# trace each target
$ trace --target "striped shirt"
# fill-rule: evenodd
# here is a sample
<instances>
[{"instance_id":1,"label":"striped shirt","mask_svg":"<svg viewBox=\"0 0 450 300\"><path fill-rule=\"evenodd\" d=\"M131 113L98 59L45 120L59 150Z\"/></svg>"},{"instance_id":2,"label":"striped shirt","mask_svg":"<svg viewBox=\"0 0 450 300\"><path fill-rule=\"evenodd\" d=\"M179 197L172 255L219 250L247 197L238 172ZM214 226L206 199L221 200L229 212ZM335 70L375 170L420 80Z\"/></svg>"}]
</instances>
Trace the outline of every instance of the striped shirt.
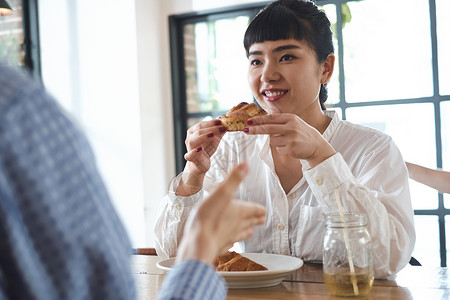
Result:
<instances>
[{"instance_id":1,"label":"striped shirt","mask_svg":"<svg viewBox=\"0 0 450 300\"><path fill-rule=\"evenodd\" d=\"M93 154L84 135L62 111L56 102L45 92L40 84L13 70L0 65L0 299L43 299L47 300L76 299L136 299L136 294L130 264L131 246L126 232L114 209L96 166Z\"/></svg>"},{"instance_id":2,"label":"striped shirt","mask_svg":"<svg viewBox=\"0 0 450 300\"><path fill-rule=\"evenodd\" d=\"M225 299L227 292L226 286L223 279L215 270L212 266L196 260L188 260L178 263L166 277L159 295L158 300L199 300L203 299L214 300Z\"/></svg>"}]
</instances>

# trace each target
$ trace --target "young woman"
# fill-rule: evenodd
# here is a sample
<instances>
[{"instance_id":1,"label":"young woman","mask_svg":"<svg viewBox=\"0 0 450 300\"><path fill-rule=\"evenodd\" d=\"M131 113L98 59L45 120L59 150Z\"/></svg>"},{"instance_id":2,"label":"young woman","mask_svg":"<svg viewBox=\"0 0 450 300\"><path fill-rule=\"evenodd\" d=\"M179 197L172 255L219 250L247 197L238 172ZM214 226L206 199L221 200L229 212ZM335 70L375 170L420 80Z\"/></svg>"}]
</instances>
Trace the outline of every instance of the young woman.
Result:
<instances>
[{"instance_id":1,"label":"young woman","mask_svg":"<svg viewBox=\"0 0 450 300\"><path fill-rule=\"evenodd\" d=\"M271 3L255 17L245 33L244 46L249 60L248 79L255 100L270 114L250 119L243 132L226 133L218 120L200 122L188 130L186 141L187 150L185 170L172 182L169 194L162 200L161 211L155 229L158 255L174 257L186 219L193 207L221 182L236 164L245 161L250 164L250 174L236 192L236 198L262 204L267 208L266 224L256 228L252 237L239 243L244 252L273 253L296 256L306 260L322 260L322 239L325 228L323 214L337 211L336 191L345 211L366 214L369 221L369 230L372 237L375 276L379 278L394 274L409 262L415 241L415 235L407 172L400 152L390 137L375 130L340 120L335 112L326 110L324 103L327 98L326 86L332 76L335 60L330 23L326 16L314 3L304 0L280 0Z\"/></svg>"}]
</instances>

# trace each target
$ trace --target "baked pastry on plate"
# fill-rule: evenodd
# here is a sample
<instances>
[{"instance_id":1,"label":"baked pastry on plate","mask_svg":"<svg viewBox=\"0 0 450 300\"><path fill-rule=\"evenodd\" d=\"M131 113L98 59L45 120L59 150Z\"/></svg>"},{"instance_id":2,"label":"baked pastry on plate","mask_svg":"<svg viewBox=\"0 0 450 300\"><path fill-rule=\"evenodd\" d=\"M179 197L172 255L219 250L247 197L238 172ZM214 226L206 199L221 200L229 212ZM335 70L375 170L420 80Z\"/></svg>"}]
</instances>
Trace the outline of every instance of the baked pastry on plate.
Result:
<instances>
[{"instance_id":1,"label":"baked pastry on plate","mask_svg":"<svg viewBox=\"0 0 450 300\"><path fill-rule=\"evenodd\" d=\"M233 251L217 257L214 265L217 271L259 271L268 270L266 267Z\"/></svg>"}]
</instances>

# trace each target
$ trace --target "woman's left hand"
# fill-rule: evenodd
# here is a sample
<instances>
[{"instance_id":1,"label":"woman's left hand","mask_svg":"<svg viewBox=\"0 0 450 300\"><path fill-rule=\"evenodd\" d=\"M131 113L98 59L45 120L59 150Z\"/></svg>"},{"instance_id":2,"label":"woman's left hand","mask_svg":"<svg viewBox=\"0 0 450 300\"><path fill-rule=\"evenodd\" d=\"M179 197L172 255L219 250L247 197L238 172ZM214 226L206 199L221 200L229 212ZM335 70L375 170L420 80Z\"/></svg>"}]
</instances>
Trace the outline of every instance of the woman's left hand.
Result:
<instances>
[{"instance_id":1,"label":"woman's left hand","mask_svg":"<svg viewBox=\"0 0 450 300\"><path fill-rule=\"evenodd\" d=\"M315 128L308 124L299 117L293 114L285 113L255 117L250 119L247 123L247 128L243 130L248 134L270 134L270 144L275 147L280 154L288 155L300 159L307 160L311 167L313 167L330 157L336 153L332 147Z\"/></svg>"}]
</instances>

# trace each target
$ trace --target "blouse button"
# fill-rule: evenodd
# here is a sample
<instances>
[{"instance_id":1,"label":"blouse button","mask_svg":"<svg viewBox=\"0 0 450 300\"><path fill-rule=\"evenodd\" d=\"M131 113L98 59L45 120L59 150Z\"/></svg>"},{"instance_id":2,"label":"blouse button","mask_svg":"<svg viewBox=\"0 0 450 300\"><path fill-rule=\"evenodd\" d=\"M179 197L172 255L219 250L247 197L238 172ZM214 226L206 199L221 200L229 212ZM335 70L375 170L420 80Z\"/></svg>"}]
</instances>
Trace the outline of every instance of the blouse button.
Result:
<instances>
[{"instance_id":1,"label":"blouse button","mask_svg":"<svg viewBox=\"0 0 450 300\"><path fill-rule=\"evenodd\" d=\"M291 200L292 199L295 198L296 194L297 193L293 193L291 194L290 195Z\"/></svg>"},{"instance_id":2,"label":"blouse button","mask_svg":"<svg viewBox=\"0 0 450 300\"><path fill-rule=\"evenodd\" d=\"M323 178L319 177L317 178L316 179L316 184L320 186L321 185L323 184Z\"/></svg>"},{"instance_id":3,"label":"blouse button","mask_svg":"<svg viewBox=\"0 0 450 300\"><path fill-rule=\"evenodd\" d=\"M278 224L277 228L280 230L284 230L285 226L282 224Z\"/></svg>"},{"instance_id":4,"label":"blouse button","mask_svg":"<svg viewBox=\"0 0 450 300\"><path fill-rule=\"evenodd\" d=\"M178 204L174 207L178 210L181 210L182 208L180 204Z\"/></svg>"}]
</instances>

